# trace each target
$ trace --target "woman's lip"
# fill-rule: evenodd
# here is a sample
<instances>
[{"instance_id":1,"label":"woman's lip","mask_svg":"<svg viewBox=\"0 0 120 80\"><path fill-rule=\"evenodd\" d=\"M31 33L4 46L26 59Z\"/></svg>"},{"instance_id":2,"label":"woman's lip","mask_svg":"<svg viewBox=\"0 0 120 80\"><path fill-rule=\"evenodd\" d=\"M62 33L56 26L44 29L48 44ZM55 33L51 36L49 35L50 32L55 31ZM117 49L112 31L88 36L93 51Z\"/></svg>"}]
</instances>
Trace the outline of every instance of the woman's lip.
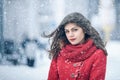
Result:
<instances>
[{"instance_id":1,"label":"woman's lip","mask_svg":"<svg viewBox=\"0 0 120 80\"><path fill-rule=\"evenodd\" d=\"M70 41L74 41L76 39L74 38L75 39L70 39Z\"/></svg>"}]
</instances>

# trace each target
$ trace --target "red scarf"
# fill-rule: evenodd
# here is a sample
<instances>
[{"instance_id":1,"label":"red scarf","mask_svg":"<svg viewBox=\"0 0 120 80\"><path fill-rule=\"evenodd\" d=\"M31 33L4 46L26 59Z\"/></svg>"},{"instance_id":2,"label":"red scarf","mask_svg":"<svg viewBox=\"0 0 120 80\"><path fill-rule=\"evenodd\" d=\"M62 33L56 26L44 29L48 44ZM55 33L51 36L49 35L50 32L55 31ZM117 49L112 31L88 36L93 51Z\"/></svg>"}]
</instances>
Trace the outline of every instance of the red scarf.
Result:
<instances>
[{"instance_id":1,"label":"red scarf","mask_svg":"<svg viewBox=\"0 0 120 80\"><path fill-rule=\"evenodd\" d=\"M62 56L67 60L74 62L82 61L86 59L92 55L95 51L97 49L95 45L93 44L93 40L92 39L88 39L84 44L74 45L70 45L70 44L65 46L65 48L64 46L60 52L61 57Z\"/></svg>"}]
</instances>

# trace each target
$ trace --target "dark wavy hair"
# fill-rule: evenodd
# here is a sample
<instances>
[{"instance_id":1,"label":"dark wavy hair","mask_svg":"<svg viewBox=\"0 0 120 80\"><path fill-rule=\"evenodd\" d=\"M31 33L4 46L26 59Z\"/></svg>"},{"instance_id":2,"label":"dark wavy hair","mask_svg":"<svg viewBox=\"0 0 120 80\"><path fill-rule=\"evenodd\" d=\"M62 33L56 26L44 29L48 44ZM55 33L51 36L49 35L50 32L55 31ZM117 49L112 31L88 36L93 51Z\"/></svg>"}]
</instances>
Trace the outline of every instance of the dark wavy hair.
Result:
<instances>
[{"instance_id":1,"label":"dark wavy hair","mask_svg":"<svg viewBox=\"0 0 120 80\"><path fill-rule=\"evenodd\" d=\"M69 14L64 18L60 24L52 33L47 35L45 34L43 34L43 36L48 38L52 38L52 41L51 46L49 51L49 55L50 59L52 57L54 58L58 56L59 52L61 49L61 47L67 45L65 44L70 44L68 40L67 39L66 35L65 34L64 28L66 24L70 23L74 23L82 28L85 33L85 40L89 39L88 38L92 39L97 48L98 48L102 49L105 53L106 56L107 54L107 53L104 42L102 40L99 34L91 25L90 21L87 19L81 14L77 12L76 12Z\"/></svg>"}]
</instances>

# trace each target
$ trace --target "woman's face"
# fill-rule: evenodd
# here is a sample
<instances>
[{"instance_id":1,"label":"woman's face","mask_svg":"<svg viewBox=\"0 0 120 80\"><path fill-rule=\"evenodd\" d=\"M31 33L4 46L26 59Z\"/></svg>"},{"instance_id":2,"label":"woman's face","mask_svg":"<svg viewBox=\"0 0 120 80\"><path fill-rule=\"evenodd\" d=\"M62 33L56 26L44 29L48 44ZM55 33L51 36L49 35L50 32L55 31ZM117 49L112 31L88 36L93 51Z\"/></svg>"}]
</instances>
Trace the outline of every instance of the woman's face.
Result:
<instances>
[{"instance_id":1,"label":"woman's face","mask_svg":"<svg viewBox=\"0 0 120 80\"><path fill-rule=\"evenodd\" d=\"M68 40L72 45L75 45L80 44L84 42L84 39L85 35L82 28L73 23L69 23L65 26L64 30L65 28L65 33Z\"/></svg>"}]
</instances>

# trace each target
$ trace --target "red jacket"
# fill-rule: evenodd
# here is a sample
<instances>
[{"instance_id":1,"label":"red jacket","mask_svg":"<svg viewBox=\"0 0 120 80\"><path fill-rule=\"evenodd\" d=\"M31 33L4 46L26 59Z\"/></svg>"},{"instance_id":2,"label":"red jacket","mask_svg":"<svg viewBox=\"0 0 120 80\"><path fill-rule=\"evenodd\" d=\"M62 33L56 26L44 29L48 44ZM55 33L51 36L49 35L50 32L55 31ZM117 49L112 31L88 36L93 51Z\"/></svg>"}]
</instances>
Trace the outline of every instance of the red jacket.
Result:
<instances>
[{"instance_id":1,"label":"red jacket","mask_svg":"<svg viewBox=\"0 0 120 80\"><path fill-rule=\"evenodd\" d=\"M107 59L106 55L105 55L103 50L99 49L96 49L91 55L83 60L75 61L70 61L65 58L60 54L59 55L57 58L58 59L53 59L51 63L51 64L48 76L48 80L105 80L106 64L106 59Z\"/></svg>"}]
</instances>

